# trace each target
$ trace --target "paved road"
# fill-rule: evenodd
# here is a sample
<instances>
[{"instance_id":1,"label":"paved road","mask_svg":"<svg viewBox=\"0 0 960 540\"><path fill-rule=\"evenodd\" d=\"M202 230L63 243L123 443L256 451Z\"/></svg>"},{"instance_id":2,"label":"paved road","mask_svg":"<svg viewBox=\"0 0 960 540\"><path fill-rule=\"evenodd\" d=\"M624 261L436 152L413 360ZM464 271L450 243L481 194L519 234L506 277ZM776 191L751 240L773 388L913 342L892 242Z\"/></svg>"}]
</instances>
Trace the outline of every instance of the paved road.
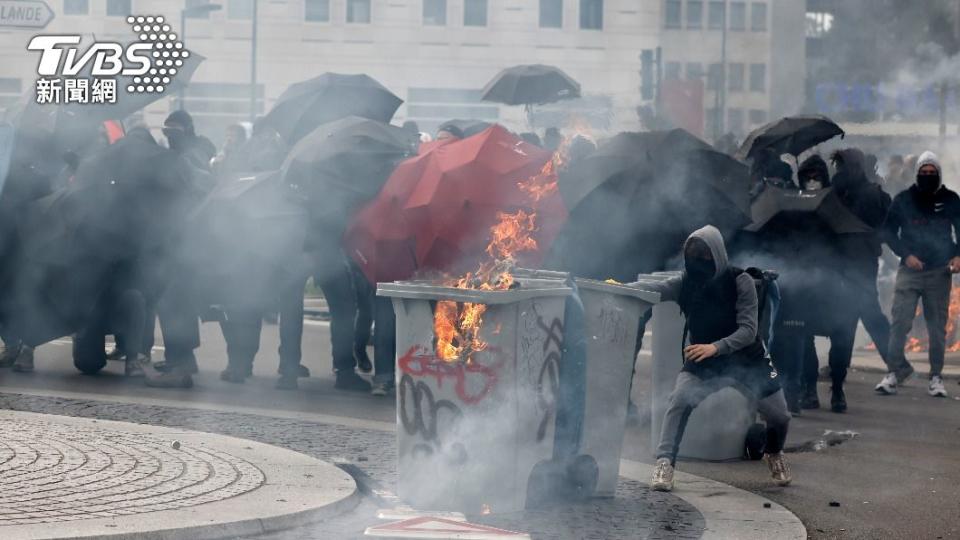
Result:
<instances>
[{"instance_id":1,"label":"paved road","mask_svg":"<svg viewBox=\"0 0 960 540\"><path fill-rule=\"evenodd\" d=\"M820 410L794 420L789 445L817 439L826 430L854 430L859 437L821 452L798 453L790 456L796 479L795 485L785 489L771 487L761 463L682 463L680 469L759 493L786 506L804 520L811 538L960 538L960 517L957 510L960 497L960 401L928 398L919 380L898 396L884 398L872 395L876 374L852 373L847 396L851 410L843 416ZM80 376L69 363L69 345L51 344L37 350L37 373L26 375L0 371L0 390L23 389L28 392L85 393L103 399L123 399L146 403L153 399L179 401L185 405L219 409L247 408L272 415L325 414L392 423L396 419L392 400L333 390L327 326L311 323L304 338L305 363L317 377L304 382L299 392L283 392L272 389L277 361L277 327L266 325L255 369L257 376L245 385L235 386L217 380L217 373L225 363L224 344L217 325L203 325L203 346L199 353L202 372L193 390L174 391L145 388L136 382L124 380L120 364L111 365L104 374L94 377ZM649 461L649 432L645 425L629 429L623 457L640 461ZM642 402L646 373L642 356L634 397ZM948 389L960 396L960 387L950 380ZM840 507L831 507L830 501L840 502ZM828 399L825 385L820 396Z\"/></svg>"}]
</instances>

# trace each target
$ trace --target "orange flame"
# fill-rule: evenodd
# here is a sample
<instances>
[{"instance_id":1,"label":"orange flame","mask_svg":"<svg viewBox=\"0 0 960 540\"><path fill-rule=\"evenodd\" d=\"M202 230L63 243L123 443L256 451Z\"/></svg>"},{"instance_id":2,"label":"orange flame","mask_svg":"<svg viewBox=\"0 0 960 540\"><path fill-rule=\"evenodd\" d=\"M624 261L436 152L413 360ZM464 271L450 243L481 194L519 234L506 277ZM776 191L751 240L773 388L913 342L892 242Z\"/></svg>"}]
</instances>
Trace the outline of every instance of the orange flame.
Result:
<instances>
[{"instance_id":1,"label":"orange flame","mask_svg":"<svg viewBox=\"0 0 960 540\"><path fill-rule=\"evenodd\" d=\"M948 310L948 314L946 326L946 352L960 352L960 337L958 333L960 318L960 285L955 283L951 289ZM929 345L927 336L925 334L921 336L910 336L905 346L904 351L910 353L918 353L927 351ZM922 309L918 307L914 316L919 319L922 317ZM875 344L871 343L866 347L870 350L876 350Z\"/></svg>"},{"instance_id":2,"label":"orange flame","mask_svg":"<svg viewBox=\"0 0 960 540\"><path fill-rule=\"evenodd\" d=\"M539 247L534 235L537 231L537 213L533 210L539 201L556 193L558 186L557 172L564 163L569 141L565 141L538 173L518 183L518 188L525 194L529 208L497 213L497 223L490 228L490 240L485 250L488 259L480 263L477 271L446 281L447 286L485 290L507 290L513 286L514 280L511 270L519 253L538 251ZM486 305L448 301L439 301L434 316L437 357L449 362L459 361L472 362L474 353L486 350L488 345L480 336ZM500 333L499 324L493 333Z\"/></svg>"}]
</instances>

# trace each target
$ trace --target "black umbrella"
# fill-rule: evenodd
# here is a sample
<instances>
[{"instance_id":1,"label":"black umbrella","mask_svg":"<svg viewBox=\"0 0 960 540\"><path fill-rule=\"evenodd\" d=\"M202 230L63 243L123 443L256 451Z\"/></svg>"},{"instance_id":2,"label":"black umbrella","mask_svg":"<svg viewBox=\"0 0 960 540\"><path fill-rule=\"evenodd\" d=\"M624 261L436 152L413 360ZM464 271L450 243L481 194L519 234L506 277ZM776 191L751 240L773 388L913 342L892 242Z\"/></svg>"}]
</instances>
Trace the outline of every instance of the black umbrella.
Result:
<instances>
[{"instance_id":1,"label":"black umbrella","mask_svg":"<svg viewBox=\"0 0 960 540\"><path fill-rule=\"evenodd\" d=\"M580 85L560 69L552 66L536 64L537 65L519 65L505 69L496 75L484 88L481 96L482 100L514 105L530 105L550 103L562 100L580 97Z\"/></svg>"},{"instance_id":2,"label":"black umbrella","mask_svg":"<svg viewBox=\"0 0 960 540\"><path fill-rule=\"evenodd\" d=\"M843 136L845 132L834 122L823 115L807 115L801 116L785 117L762 126L751 132L743 142L737 154L738 159L753 159L765 152L769 152L776 156L784 154L798 155L812 147L838 135Z\"/></svg>"},{"instance_id":3,"label":"black umbrella","mask_svg":"<svg viewBox=\"0 0 960 540\"><path fill-rule=\"evenodd\" d=\"M418 141L414 135L398 127L359 117L350 117L324 124L299 141L290 153L283 166L284 180L304 193L311 213L314 218L336 227L342 227L351 216L354 210L377 194L398 162L412 153Z\"/></svg>"},{"instance_id":4,"label":"black umbrella","mask_svg":"<svg viewBox=\"0 0 960 540\"><path fill-rule=\"evenodd\" d=\"M291 146L322 124L350 116L357 116L388 123L403 101L374 79L365 74L353 75L326 73L317 77L293 84L285 90L263 120L264 125L273 127Z\"/></svg>"},{"instance_id":5,"label":"black umbrella","mask_svg":"<svg viewBox=\"0 0 960 540\"><path fill-rule=\"evenodd\" d=\"M489 128L492 124L489 122L479 120L467 119L453 119L445 122L440 125L437 130L438 132L443 130L448 127L454 127L458 129L462 132L464 137L475 135Z\"/></svg>"},{"instance_id":6,"label":"black umbrella","mask_svg":"<svg viewBox=\"0 0 960 540\"><path fill-rule=\"evenodd\" d=\"M770 229L792 230L798 228L797 223L804 222L817 224L827 231L837 234L868 233L875 230L862 221L846 207L832 188L810 192L767 186L751 205L752 223L744 229L749 232L759 232Z\"/></svg>"}]
</instances>

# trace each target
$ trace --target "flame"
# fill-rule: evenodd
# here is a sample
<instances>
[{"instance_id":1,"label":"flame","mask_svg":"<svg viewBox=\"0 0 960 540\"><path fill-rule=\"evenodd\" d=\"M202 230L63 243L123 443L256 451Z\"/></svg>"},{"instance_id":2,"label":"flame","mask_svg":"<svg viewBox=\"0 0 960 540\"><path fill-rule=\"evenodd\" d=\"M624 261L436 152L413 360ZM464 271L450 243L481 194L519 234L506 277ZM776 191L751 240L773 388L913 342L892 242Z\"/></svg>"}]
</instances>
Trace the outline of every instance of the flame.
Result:
<instances>
[{"instance_id":1,"label":"flame","mask_svg":"<svg viewBox=\"0 0 960 540\"><path fill-rule=\"evenodd\" d=\"M490 228L490 240L485 250L488 258L480 263L478 269L461 277L448 280L444 284L457 288L487 290L506 290L512 287L515 281L511 271L520 253L537 251L539 247L533 235L538 231L536 207L539 201L556 193L558 189L558 171L565 163L569 142L568 138L536 174L518 183L518 187L527 199L527 208L518 209L514 212L497 212L497 223ZM487 309L486 304L460 303L449 301L439 301L434 312L434 328L437 356L448 362L461 361L472 362L474 353L485 351L489 345L479 336L483 323L483 316ZM493 333L498 334L502 328L498 325Z\"/></svg>"},{"instance_id":2,"label":"flame","mask_svg":"<svg viewBox=\"0 0 960 540\"><path fill-rule=\"evenodd\" d=\"M960 318L960 284L955 282L951 289L948 310L948 314L946 326L946 352L960 352L960 337L958 333ZM918 337L919 336L910 336L905 346L904 351L910 353L918 353L928 351L928 339L925 334ZM918 319L922 319L922 308L918 307L914 316ZM876 350L875 343L870 343L867 347L868 350Z\"/></svg>"}]
</instances>

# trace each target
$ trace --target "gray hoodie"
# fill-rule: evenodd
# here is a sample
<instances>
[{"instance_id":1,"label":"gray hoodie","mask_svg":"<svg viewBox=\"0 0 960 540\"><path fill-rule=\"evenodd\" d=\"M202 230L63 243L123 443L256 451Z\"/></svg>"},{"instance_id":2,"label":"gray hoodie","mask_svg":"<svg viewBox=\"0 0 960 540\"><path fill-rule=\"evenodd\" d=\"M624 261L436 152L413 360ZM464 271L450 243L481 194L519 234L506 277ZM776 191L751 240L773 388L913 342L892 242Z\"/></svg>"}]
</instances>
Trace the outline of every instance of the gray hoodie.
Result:
<instances>
[{"instance_id":1,"label":"gray hoodie","mask_svg":"<svg viewBox=\"0 0 960 540\"><path fill-rule=\"evenodd\" d=\"M737 330L728 336L713 343L720 355L730 354L753 344L756 340L758 329L758 299L753 278L744 272L737 277L737 295L736 310ZM724 241L718 229L710 224L693 232L687 239L683 247L694 238L703 241L711 251L716 269L714 278L728 270L729 263ZM645 288L652 289L661 294L661 301L675 301L679 298L685 276L685 274L654 285L644 284Z\"/></svg>"}]
</instances>

